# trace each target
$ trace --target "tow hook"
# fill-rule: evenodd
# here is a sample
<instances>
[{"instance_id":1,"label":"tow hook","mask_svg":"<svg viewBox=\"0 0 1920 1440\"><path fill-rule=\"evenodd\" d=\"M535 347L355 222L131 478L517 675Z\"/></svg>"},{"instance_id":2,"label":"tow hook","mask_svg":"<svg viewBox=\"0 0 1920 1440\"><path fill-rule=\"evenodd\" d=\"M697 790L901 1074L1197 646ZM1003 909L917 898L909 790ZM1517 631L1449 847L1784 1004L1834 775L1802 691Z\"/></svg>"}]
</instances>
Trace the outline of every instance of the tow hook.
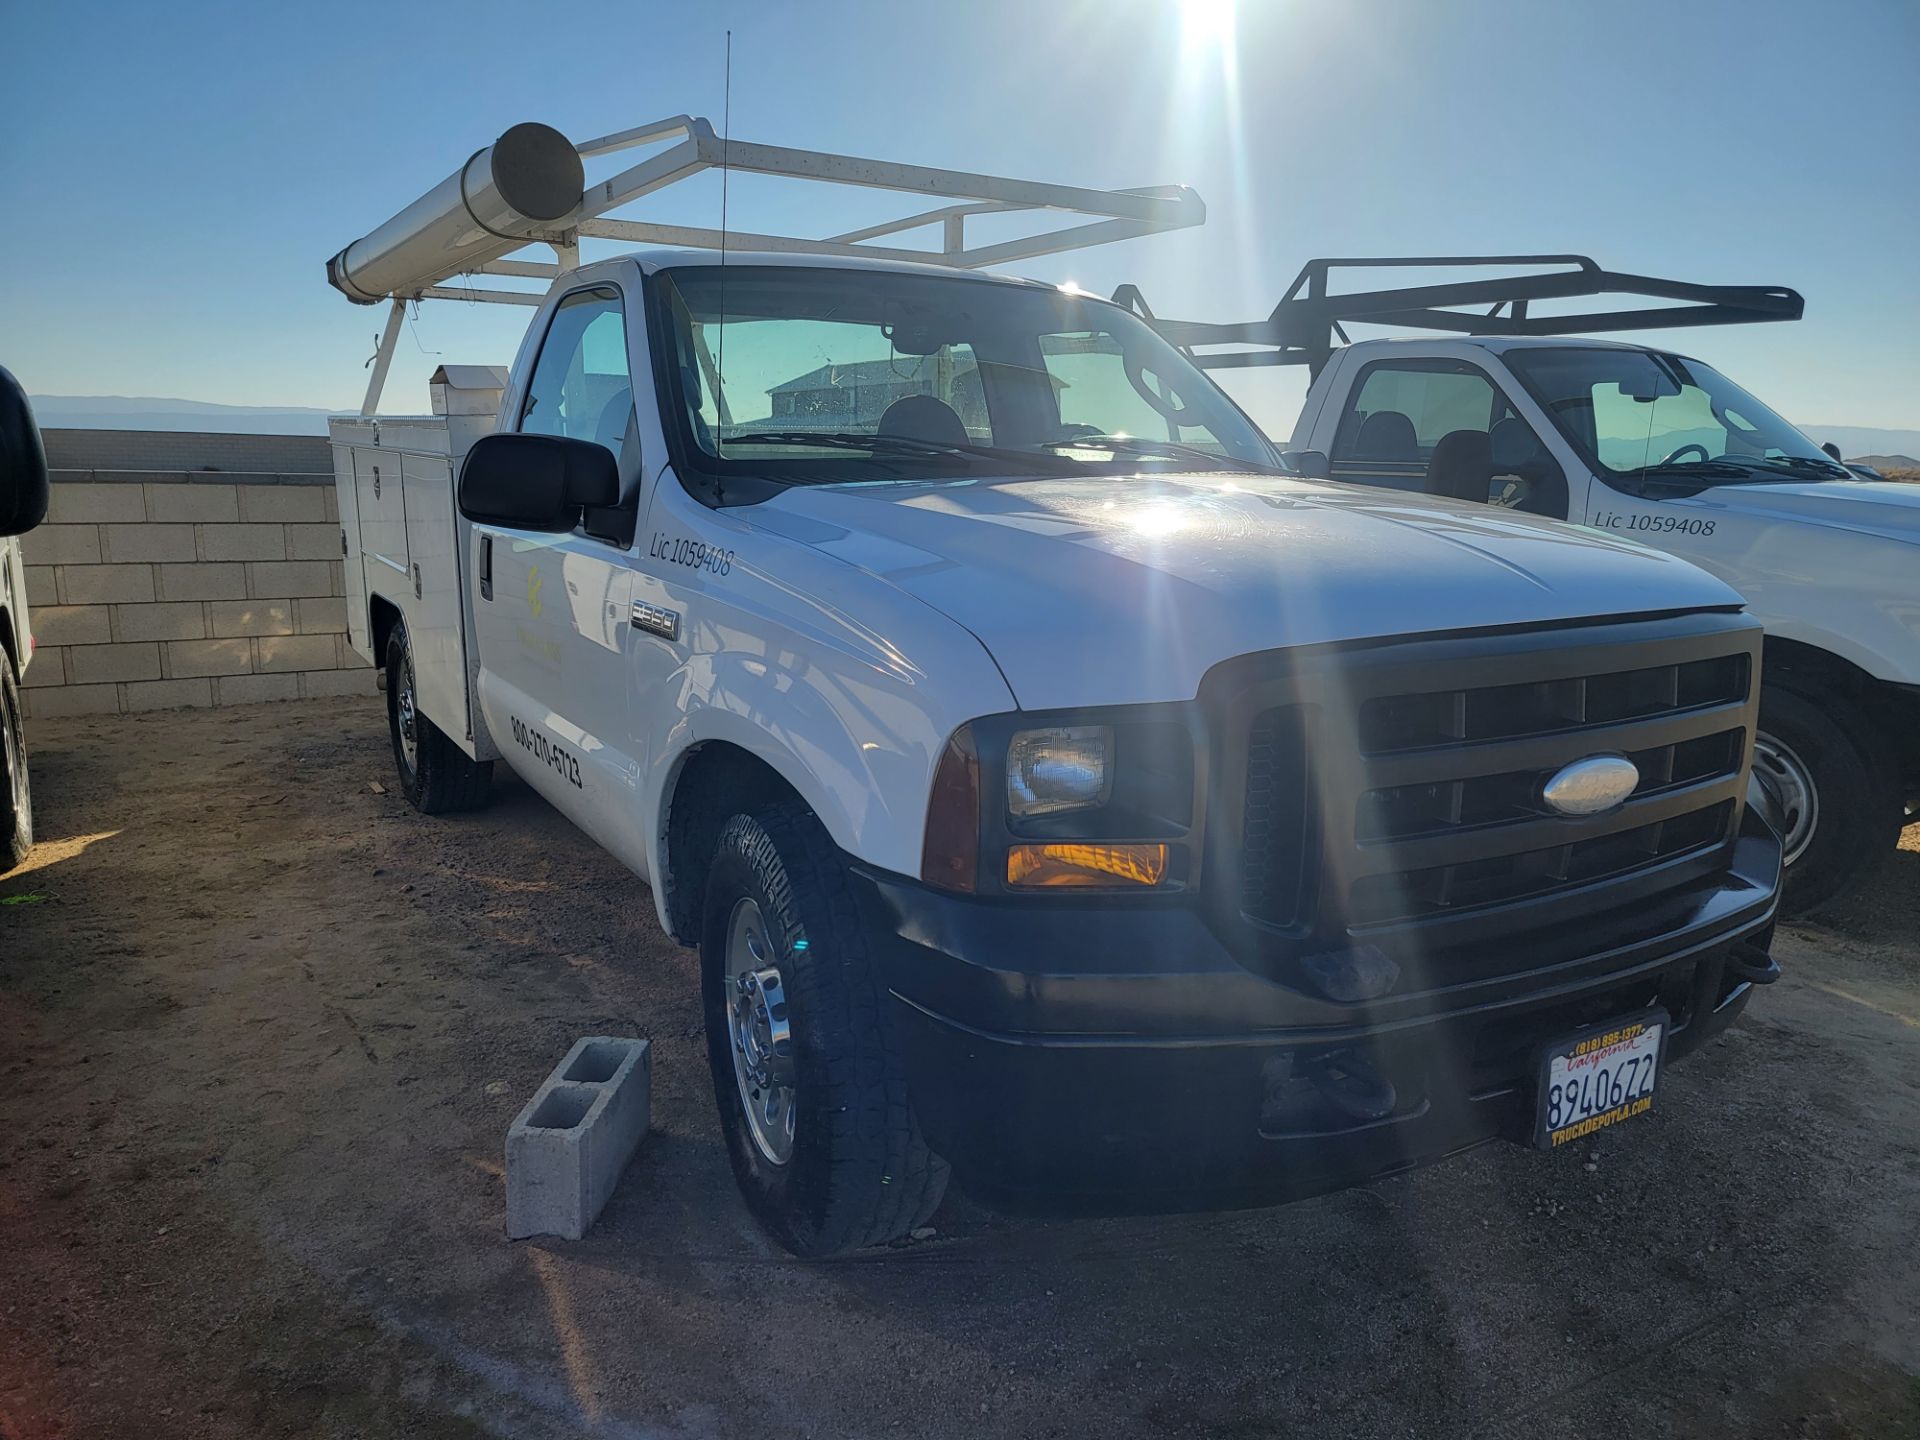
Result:
<instances>
[{"instance_id":1,"label":"tow hook","mask_svg":"<svg viewBox=\"0 0 1920 1440\"><path fill-rule=\"evenodd\" d=\"M1316 1062L1303 1074L1323 1100L1351 1118L1362 1121L1374 1121L1386 1118L1394 1112L1399 1100L1394 1085L1373 1066L1352 1052L1337 1052Z\"/></svg>"},{"instance_id":2,"label":"tow hook","mask_svg":"<svg viewBox=\"0 0 1920 1440\"><path fill-rule=\"evenodd\" d=\"M1755 986L1771 985L1781 977L1780 967L1768 951L1757 946L1741 944L1730 950L1725 963L1727 970L1738 979Z\"/></svg>"}]
</instances>

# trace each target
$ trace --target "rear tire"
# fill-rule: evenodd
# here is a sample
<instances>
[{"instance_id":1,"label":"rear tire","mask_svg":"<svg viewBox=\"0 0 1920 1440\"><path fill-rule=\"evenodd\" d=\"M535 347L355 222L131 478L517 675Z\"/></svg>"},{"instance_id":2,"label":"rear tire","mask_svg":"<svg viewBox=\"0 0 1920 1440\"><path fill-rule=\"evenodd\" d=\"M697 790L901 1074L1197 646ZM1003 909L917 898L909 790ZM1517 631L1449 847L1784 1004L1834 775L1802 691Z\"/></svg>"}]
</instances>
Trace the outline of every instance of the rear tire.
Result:
<instances>
[{"instance_id":1,"label":"rear tire","mask_svg":"<svg viewBox=\"0 0 1920 1440\"><path fill-rule=\"evenodd\" d=\"M386 693L393 753L402 789L415 808L427 815L475 809L485 802L492 775L492 762L474 762L417 709L413 662L409 638L404 624L396 622L388 639L386 655Z\"/></svg>"},{"instance_id":2,"label":"rear tire","mask_svg":"<svg viewBox=\"0 0 1920 1440\"><path fill-rule=\"evenodd\" d=\"M1779 682L1763 682L1755 772L1785 808L1786 858L1782 914L1801 915L1836 897L1897 843L1903 813L1898 777L1867 716L1837 693L1814 697Z\"/></svg>"},{"instance_id":3,"label":"rear tire","mask_svg":"<svg viewBox=\"0 0 1920 1440\"><path fill-rule=\"evenodd\" d=\"M803 1258L825 1257L903 1237L932 1217L946 1190L949 1166L928 1148L912 1112L888 995L877 971L839 853L817 818L795 801L731 817L722 829L707 883L701 945L703 999L712 1077L730 1160L749 1210L783 1247Z\"/></svg>"},{"instance_id":4,"label":"rear tire","mask_svg":"<svg viewBox=\"0 0 1920 1440\"><path fill-rule=\"evenodd\" d=\"M22 708L19 691L8 658L0 652L0 875L11 871L24 862L33 844L33 811Z\"/></svg>"}]
</instances>

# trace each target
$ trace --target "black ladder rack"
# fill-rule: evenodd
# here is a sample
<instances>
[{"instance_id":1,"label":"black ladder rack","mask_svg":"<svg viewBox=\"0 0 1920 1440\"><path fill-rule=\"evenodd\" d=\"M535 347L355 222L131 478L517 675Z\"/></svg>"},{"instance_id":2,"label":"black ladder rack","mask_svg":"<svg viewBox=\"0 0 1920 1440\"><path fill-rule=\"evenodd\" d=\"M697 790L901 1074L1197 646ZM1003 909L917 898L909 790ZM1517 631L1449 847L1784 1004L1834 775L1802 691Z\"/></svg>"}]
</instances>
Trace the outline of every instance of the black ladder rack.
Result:
<instances>
[{"instance_id":1,"label":"black ladder rack","mask_svg":"<svg viewBox=\"0 0 1920 1440\"><path fill-rule=\"evenodd\" d=\"M1795 320L1802 317L1805 302L1799 292L1781 286L1718 286L1607 271L1585 255L1320 258L1308 262L1266 319L1233 324L1155 318L1137 285L1121 285L1112 299L1137 314L1206 369L1305 364L1316 377L1339 344L1349 341L1343 324L1360 323L1479 336L1547 336ZM1562 267L1549 273L1509 275L1346 294L1329 294L1329 277L1335 269L1495 267ZM1532 301L1602 295L1629 295L1684 303L1656 307L1541 316L1528 313ZM1196 347L1229 345L1249 348L1197 355ZM1491 306L1483 313L1463 313L1458 306Z\"/></svg>"}]
</instances>

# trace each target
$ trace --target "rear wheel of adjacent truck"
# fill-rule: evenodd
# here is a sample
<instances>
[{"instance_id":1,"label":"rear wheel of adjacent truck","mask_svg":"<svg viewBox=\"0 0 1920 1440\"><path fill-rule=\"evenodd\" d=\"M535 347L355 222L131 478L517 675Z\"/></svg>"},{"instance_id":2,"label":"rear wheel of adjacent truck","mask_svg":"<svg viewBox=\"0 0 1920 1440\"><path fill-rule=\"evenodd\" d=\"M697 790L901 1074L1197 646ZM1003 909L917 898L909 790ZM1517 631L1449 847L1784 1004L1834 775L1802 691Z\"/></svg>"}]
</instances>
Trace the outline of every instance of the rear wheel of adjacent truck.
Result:
<instances>
[{"instance_id":1,"label":"rear wheel of adjacent truck","mask_svg":"<svg viewBox=\"0 0 1920 1440\"><path fill-rule=\"evenodd\" d=\"M1788 915L1805 913L1832 898L1897 845L1904 812L1898 768L1870 716L1841 693L1820 690L1795 674L1764 681L1754 760L1755 773L1777 803L1786 865L1782 909Z\"/></svg>"},{"instance_id":2,"label":"rear wheel of adjacent truck","mask_svg":"<svg viewBox=\"0 0 1920 1440\"><path fill-rule=\"evenodd\" d=\"M22 864L33 844L33 814L21 702L18 686L5 655L0 653L0 875Z\"/></svg>"}]
</instances>

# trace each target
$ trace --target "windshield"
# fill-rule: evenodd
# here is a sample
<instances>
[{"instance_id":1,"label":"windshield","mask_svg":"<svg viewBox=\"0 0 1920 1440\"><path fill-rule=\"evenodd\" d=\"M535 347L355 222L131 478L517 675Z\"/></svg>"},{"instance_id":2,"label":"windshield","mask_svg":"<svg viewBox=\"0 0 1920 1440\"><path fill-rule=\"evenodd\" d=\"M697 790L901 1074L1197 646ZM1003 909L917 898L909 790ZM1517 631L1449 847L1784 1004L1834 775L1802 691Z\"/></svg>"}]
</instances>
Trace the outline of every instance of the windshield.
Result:
<instances>
[{"instance_id":1,"label":"windshield","mask_svg":"<svg viewBox=\"0 0 1920 1440\"><path fill-rule=\"evenodd\" d=\"M1276 458L1261 434L1195 366L1134 316L1110 304L1061 291L956 278L816 267L689 267L656 275L655 320L669 331L664 351L673 358L663 378L688 464L716 475L752 475L789 483L1071 472L1133 473L1143 469L1271 469Z\"/></svg>"},{"instance_id":2,"label":"windshield","mask_svg":"<svg viewBox=\"0 0 1920 1440\"><path fill-rule=\"evenodd\" d=\"M1771 479L1847 479L1852 477L1796 429L1744 390L1700 361L1654 352L1586 347L1508 349L1503 358L1575 447L1605 472L1624 479L1680 480L1705 485Z\"/></svg>"}]
</instances>

